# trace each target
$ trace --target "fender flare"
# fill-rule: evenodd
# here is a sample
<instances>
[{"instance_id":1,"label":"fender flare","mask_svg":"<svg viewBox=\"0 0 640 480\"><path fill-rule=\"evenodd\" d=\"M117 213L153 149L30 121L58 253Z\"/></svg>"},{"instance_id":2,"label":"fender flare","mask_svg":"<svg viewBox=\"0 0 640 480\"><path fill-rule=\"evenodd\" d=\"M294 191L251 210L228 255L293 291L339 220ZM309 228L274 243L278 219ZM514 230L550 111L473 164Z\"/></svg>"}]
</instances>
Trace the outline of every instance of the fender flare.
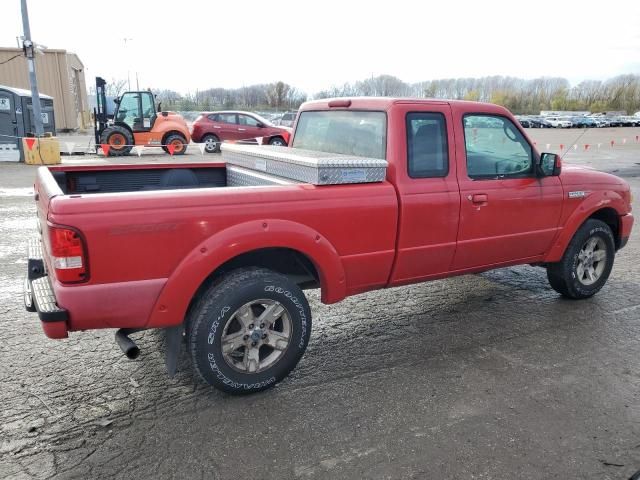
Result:
<instances>
[{"instance_id":1,"label":"fender flare","mask_svg":"<svg viewBox=\"0 0 640 480\"><path fill-rule=\"evenodd\" d=\"M277 247L295 250L307 256L315 266L320 278L323 303L335 303L346 297L346 276L339 256L332 244L323 236L308 226L285 220L265 219L245 222L225 229L204 240L185 257L175 269L167 280L151 312L146 324L147 328L165 327L181 324L184 320L189 305L195 293L209 275L226 262L240 255L264 248Z\"/></svg>"},{"instance_id":2,"label":"fender flare","mask_svg":"<svg viewBox=\"0 0 640 480\"><path fill-rule=\"evenodd\" d=\"M598 191L590 192L587 197L580 206L576 208L568 219L564 222L564 226L555 239L543 262L551 263L560 261L568 245L575 234L582 224L596 212L606 208L610 208L616 211L619 216L624 209L624 202L621 196L616 193L609 190ZM565 199L566 202L571 200Z\"/></svg>"},{"instance_id":3,"label":"fender flare","mask_svg":"<svg viewBox=\"0 0 640 480\"><path fill-rule=\"evenodd\" d=\"M167 137L173 133L178 134L186 138L187 146L191 139L189 134L187 131L186 133L176 128L170 128L162 132L161 142L164 145Z\"/></svg>"},{"instance_id":4,"label":"fender flare","mask_svg":"<svg viewBox=\"0 0 640 480\"><path fill-rule=\"evenodd\" d=\"M189 128L184 119L180 120L172 118L168 118L159 122L160 114L158 114L158 117L154 123L151 132L156 135L160 135L163 141L166 136L172 132L178 133L186 138L188 144L191 140L191 136Z\"/></svg>"}]
</instances>

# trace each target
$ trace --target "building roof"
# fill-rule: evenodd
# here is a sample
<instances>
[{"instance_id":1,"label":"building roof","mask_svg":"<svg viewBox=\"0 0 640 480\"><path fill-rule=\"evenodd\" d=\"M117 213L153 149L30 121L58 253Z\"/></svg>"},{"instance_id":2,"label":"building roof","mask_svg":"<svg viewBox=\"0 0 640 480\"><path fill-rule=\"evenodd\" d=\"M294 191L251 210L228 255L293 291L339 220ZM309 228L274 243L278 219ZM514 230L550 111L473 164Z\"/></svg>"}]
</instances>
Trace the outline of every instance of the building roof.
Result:
<instances>
[{"instance_id":1,"label":"building roof","mask_svg":"<svg viewBox=\"0 0 640 480\"><path fill-rule=\"evenodd\" d=\"M0 90L6 90L12 93L21 97L31 97L32 95L30 90L28 90L2 85L0 85ZM51 96L41 93L39 95L41 99L54 99Z\"/></svg>"},{"instance_id":2,"label":"building roof","mask_svg":"<svg viewBox=\"0 0 640 480\"><path fill-rule=\"evenodd\" d=\"M0 51L9 52L14 52L19 53L24 51L21 47L0 47ZM51 49L47 48L42 50L45 53L49 52L50 53L68 53L67 50L63 49Z\"/></svg>"}]
</instances>

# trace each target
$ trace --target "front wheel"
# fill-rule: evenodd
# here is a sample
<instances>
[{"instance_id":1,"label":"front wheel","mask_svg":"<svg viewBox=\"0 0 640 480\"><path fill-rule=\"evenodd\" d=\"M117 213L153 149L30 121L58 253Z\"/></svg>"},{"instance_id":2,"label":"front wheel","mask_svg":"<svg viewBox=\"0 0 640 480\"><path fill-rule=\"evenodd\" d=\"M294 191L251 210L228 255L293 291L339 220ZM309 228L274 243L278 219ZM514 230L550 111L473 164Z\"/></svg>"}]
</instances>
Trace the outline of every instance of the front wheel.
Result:
<instances>
[{"instance_id":1,"label":"front wheel","mask_svg":"<svg viewBox=\"0 0 640 480\"><path fill-rule=\"evenodd\" d=\"M287 146L287 143L280 137L274 137L269 141L269 145L274 146Z\"/></svg>"},{"instance_id":2,"label":"front wheel","mask_svg":"<svg viewBox=\"0 0 640 480\"><path fill-rule=\"evenodd\" d=\"M202 141L205 145L205 151L208 153L215 153L220 151L220 141L217 136L212 134L208 134L203 137Z\"/></svg>"},{"instance_id":3,"label":"front wheel","mask_svg":"<svg viewBox=\"0 0 640 480\"><path fill-rule=\"evenodd\" d=\"M134 138L131 132L121 125L114 125L106 128L103 132L100 139L101 144L105 144L109 146L107 156L124 156L129 154L133 147L134 142Z\"/></svg>"},{"instance_id":4,"label":"front wheel","mask_svg":"<svg viewBox=\"0 0 640 480\"><path fill-rule=\"evenodd\" d=\"M547 277L553 289L567 298L580 299L591 297L603 287L607 280L613 267L615 252L615 243L611 229L607 224L599 220L588 219L578 230L569 244L561 261L547 265Z\"/></svg>"},{"instance_id":5,"label":"front wheel","mask_svg":"<svg viewBox=\"0 0 640 480\"><path fill-rule=\"evenodd\" d=\"M167 153L171 154L170 148L174 149L172 155L182 155L186 153L187 147L187 142L185 137L181 134L175 133L167 136L164 140L163 150Z\"/></svg>"},{"instance_id":6,"label":"front wheel","mask_svg":"<svg viewBox=\"0 0 640 480\"><path fill-rule=\"evenodd\" d=\"M208 289L191 312L187 321L188 341L194 367L204 381L223 391L233 394L246 394L265 390L285 378L298 363L308 344L311 328L311 315L309 306L301 289L286 277L272 271L260 268L249 268L230 272Z\"/></svg>"}]
</instances>

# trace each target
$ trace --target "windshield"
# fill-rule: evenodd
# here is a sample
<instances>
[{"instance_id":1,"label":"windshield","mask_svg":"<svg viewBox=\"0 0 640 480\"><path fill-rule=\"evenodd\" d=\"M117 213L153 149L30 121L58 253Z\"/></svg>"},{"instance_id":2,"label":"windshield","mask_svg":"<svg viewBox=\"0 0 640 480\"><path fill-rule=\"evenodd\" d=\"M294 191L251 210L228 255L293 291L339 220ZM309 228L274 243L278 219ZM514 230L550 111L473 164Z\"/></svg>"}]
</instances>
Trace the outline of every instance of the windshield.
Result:
<instances>
[{"instance_id":1,"label":"windshield","mask_svg":"<svg viewBox=\"0 0 640 480\"><path fill-rule=\"evenodd\" d=\"M300 114L292 146L296 148L333 153L384 159L386 158L386 116L384 112L334 110L336 111L305 111Z\"/></svg>"}]
</instances>

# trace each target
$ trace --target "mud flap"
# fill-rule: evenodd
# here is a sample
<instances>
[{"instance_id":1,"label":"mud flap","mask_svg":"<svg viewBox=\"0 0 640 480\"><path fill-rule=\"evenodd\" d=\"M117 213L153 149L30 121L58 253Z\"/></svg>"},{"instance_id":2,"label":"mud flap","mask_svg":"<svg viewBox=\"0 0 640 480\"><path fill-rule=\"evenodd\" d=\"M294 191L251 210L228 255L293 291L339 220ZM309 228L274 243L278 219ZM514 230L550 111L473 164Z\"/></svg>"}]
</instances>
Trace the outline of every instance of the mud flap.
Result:
<instances>
[{"instance_id":1,"label":"mud flap","mask_svg":"<svg viewBox=\"0 0 640 480\"><path fill-rule=\"evenodd\" d=\"M180 349L183 339L184 326L182 324L177 326L164 329L165 331L165 364L168 374L171 378L176 374Z\"/></svg>"}]
</instances>

